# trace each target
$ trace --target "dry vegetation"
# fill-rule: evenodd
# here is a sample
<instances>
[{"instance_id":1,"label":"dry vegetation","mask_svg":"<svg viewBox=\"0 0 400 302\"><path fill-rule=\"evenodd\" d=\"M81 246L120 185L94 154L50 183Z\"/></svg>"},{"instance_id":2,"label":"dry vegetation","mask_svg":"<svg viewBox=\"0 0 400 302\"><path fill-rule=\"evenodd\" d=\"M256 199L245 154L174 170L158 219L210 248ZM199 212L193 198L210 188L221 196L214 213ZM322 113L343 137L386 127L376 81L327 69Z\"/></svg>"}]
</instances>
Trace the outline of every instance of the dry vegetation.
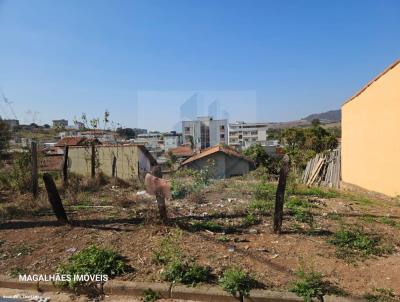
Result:
<instances>
[{"instance_id":1,"label":"dry vegetation","mask_svg":"<svg viewBox=\"0 0 400 302\"><path fill-rule=\"evenodd\" d=\"M94 181L72 178L69 187L65 189L58 185L68 215L72 222L72 226L58 226L42 190L37 200L33 201L29 194L20 194L4 189L0 193L0 271L14 276L20 273L54 273L61 263L65 263L70 256L92 245L115 250L124 257L130 269L117 278L125 280L148 281L181 280L216 283L227 269L240 268L247 272L258 282L257 287L261 287L285 291L290 289L307 292L308 281L317 278L322 291L361 296L375 297L377 290L393 293L393 297L400 294L400 276L397 271L400 264L400 200L365 194L302 187L291 180L288 186L282 235L271 234L271 225L275 184L256 171L247 176L201 184L194 181L194 189L167 203L170 225L164 226L158 220L155 199L144 194L136 194L141 188L111 183L106 178L99 178ZM304 263L318 271L303 275L300 281L298 272L303 270ZM169 253L181 261L164 262L159 258ZM177 183L181 178L187 180L190 175L179 175L173 179ZM168 252L162 249L169 246Z\"/></svg>"}]
</instances>

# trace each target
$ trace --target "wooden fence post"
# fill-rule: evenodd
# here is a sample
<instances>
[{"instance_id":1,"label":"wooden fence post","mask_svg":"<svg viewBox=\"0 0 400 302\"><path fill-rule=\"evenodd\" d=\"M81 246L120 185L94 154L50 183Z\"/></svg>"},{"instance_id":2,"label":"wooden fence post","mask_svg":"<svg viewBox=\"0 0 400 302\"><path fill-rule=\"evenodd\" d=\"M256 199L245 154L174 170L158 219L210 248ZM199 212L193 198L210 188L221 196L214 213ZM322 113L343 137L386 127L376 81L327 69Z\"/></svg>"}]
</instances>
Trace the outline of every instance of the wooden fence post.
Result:
<instances>
[{"instance_id":1,"label":"wooden fence post","mask_svg":"<svg viewBox=\"0 0 400 302\"><path fill-rule=\"evenodd\" d=\"M65 188L68 184L68 157L69 147L67 144L64 149L63 166L63 184Z\"/></svg>"},{"instance_id":2,"label":"wooden fence post","mask_svg":"<svg viewBox=\"0 0 400 302\"><path fill-rule=\"evenodd\" d=\"M95 144L96 143L92 142L91 147L91 177L94 178L95 178L96 170L96 166L95 168L96 162L96 153Z\"/></svg>"},{"instance_id":3,"label":"wooden fence post","mask_svg":"<svg viewBox=\"0 0 400 302\"><path fill-rule=\"evenodd\" d=\"M31 143L31 176L32 192L33 198L36 199L38 194L38 173L37 154L37 143L33 141Z\"/></svg>"},{"instance_id":4,"label":"wooden fence post","mask_svg":"<svg viewBox=\"0 0 400 302\"><path fill-rule=\"evenodd\" d=\"M116 156L113 156L112 165L112 178L115 178L116 176Z\"/></svg>"},{"instance_id":5,"label":"wooden fence post","mask_svg":"<svg viewBox=\"0 0 400 302\"><path fill-rule=\"evenodd\" d=\"M51 175L47 173L43 173L43 180L45 184L46 190L48 195L48 199L50 203L57 218L58 222L65 224L69 223L60 197L57 188Z\"/></svg>"},{"instance_id":6,"label":"wooden fence post","mask_svg":"<svg viewBox=\"0 0 400 302\"><path fill-rule=\"evenodd\" d=\"M284 155L282 162L282 165L280 171L279 179L276 194L275 209L274 214L273 229L274 233L281 233L283 214L283 210L285 193L286 185L286 181L290 168L290 159L288 155Z\"/></svg>"}]
</instances>

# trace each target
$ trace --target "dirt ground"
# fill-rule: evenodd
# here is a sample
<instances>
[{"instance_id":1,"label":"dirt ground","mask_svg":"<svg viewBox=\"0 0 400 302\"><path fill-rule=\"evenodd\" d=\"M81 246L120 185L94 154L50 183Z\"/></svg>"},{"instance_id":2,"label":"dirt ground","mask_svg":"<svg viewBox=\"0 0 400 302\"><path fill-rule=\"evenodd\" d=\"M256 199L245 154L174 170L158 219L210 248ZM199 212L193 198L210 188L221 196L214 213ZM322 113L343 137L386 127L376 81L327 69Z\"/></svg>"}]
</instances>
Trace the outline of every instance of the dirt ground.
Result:
<instances>
[{"instance_id":1,"label":"dirt ground","mask_svg":"<svg viewBox=\"0 0 400 302\"><path fill-rule=\"evenodd\" d=\"M218 182L206 188L201 197L168 201L170 224L164 227L157 219L156 205L153 198L143 198L134 191L109 185L94 193L79 193L75 202L68 201L68 195L64 199L72 226L58 226L51 212L43 210L20 217L4 218L0 225L0 272L4 274L19 272L35 274L53 274L60 263L64 262L74 253L92 244L115 249L126 258L133 271L117 279L137 281L161 281L160 272L163 268L153 262L153 252L157 249L162 238L178 229L182 232L179 245L183 252L200 264L210 266L214 275L219 276L225 267L239 266L252 273L268 289L286 291L295 277L294 272L303 264L311 265L324 274L325 279L350 295L362 296L378 288L391 289L400 296L400 204L398 200L362 193L340 192L330 198L308 195L301 198L315 205L312 209L314 220L312 232L309 225L297 221L285 211L282 235L273 234L271 230L271 210L256 213L258 221L248 226L242 223L249 210L249 205L254 198L254 188L260 180L249 178L237 178ZM357 225L367 232L378 234L394 247L390 255L374 256L349 262L336 256L334 246L328 242L334 232L340 229L342 225ZM192 226L207 221L226 226L222 231ZM3 205L11 201L6 191L0 199Z\"/></svg>"}]
</instances>

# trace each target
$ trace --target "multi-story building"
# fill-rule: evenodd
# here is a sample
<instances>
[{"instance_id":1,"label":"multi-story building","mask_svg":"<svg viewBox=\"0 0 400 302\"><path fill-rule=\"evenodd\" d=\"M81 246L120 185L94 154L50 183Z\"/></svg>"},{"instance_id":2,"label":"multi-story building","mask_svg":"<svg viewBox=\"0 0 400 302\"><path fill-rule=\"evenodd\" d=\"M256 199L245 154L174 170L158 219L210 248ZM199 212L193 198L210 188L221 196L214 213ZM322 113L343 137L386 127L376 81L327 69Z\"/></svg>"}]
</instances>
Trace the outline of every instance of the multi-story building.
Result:
<instances>
[{"instance_id":1,"label":"multi-story building","mask_svg":"<svg viewBox=\"0 0 400 302\"><path fill-rule=\"evenodd\" d=\"M268 138L267 130L272 126L268 123L248 123L240 121L241 122L229 123L229 145L232 146L244 149L254 144L260 144L266 147L267 143L267 136Z\"/></svg>"},{"instance_id":2,"label":"multi-story building","mask_svg":"<svg viewBox=\"0 0 400 302\"><path fill-rule=\"evenodd\" d=\"M220 144L228 144L228 121L225 119L215 120L211 117L198 117L198 119L193 121L182 121L182 126L183 144L189 144L193 143L195 149L202 149L206 148Z\"/></svg>"}]
</instances>

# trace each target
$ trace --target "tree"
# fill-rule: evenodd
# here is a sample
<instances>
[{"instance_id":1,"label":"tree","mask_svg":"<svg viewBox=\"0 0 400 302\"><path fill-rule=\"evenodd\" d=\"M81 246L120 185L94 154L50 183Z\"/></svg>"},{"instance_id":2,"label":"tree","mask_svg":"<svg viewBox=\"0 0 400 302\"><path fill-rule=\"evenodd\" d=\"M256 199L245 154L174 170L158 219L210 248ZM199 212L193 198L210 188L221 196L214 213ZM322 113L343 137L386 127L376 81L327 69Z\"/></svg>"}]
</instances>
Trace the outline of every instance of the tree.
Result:
<instances>
[{"instance_id":1,"label":"tree","mask_svg":"<svg viewBox=\"0 0 400 302\"><path fill-rule=\"evenodd\" d=\"M266 167L269 159L269 157L267 153L263 147L259 144L253 144L245 150L243 151L244 155L248 157L254 161L256 167L262 166Z\"/></svg>"},{"instance_id":2,"label":"tree","mask_svg":"<svg viewBox=\"0 0 400 302\"><path fill-rule=\"evenodd\" d=\"M0 119L0 156L6 151L8 150L9 145L9 141L11 137L10 129L9 128L8 124L7 124Z\"/></svg>"}]
</instances>

